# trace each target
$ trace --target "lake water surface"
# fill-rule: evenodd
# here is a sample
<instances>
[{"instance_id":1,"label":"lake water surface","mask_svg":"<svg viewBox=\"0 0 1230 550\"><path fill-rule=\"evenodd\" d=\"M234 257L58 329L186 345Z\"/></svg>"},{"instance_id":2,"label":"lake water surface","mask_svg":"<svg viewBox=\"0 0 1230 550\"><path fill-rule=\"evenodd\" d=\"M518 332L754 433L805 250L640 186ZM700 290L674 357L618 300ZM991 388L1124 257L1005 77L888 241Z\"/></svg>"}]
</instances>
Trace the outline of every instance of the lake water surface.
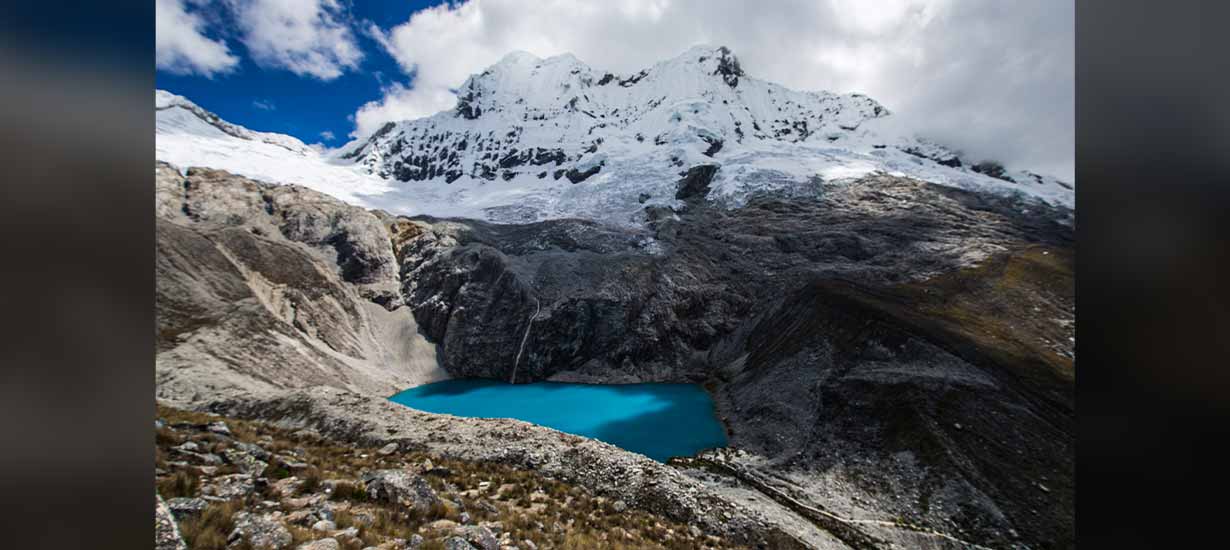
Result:
<instances>
[{"instance_id":1,"label":"lake water surface","mask_svg":"<svg viewBox=\"0 0 1230 550\"><path fill-rule=\"evenodd\" d=\"M703 449L726 446L726 434L716 417L710 396L699 386L692 384L656 384L597 385L545 382L515 385L491 380L465 379L443 381L409 389L390 397L391 401L419 410L468 417L493 418L513 418L596 439L663 461L673 456L690 456Z\"/></svg>"}]
</instances>

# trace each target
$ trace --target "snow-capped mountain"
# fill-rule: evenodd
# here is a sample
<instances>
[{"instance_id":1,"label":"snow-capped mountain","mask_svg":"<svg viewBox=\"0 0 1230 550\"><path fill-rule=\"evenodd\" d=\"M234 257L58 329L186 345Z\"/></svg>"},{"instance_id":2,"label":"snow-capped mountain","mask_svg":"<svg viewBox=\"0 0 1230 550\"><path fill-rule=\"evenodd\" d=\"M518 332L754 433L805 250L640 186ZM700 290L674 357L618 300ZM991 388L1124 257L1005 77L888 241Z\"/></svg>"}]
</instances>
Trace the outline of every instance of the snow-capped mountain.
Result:
<instances>
[{"instance_id":1,"label":"snow-capped mountain","mask_svg":"<svg viewBox=\"0 0 1230 550\"><path fill-rule=\"evenodd\" d=\"M323 157L294 138L254 132L228 124L183 99L159 91L159 158L182 165L216 165L247 175L275 181L337 185L359 178L351 197L395 212L477 217L507 222L569 217L581 217L636 224L646 204L678 206L676 183L690 167L717 165L707 198L736 207L756 192L815 193L827 185L881 171L961 188L1032 197L1054 204L1074 207L1073 185L1045 176L988 163L973 165L952 150L899 131L887 109L866 95L796 91L749 76L727 48L694 47L681 55L629 76L595 70L569 54L543 59L524 52L513 52L460 87L456 108L421 119L389 123L373 135ZM307 173L301 161L294 170L266 161L257 173L244 163L218 158L226 154L214 148L194 153L194 144L177 137L197 122L181 123L189 114L220 134L244 141L242 148L268 144L331 169L349 172L345 178ZM162 157L174 150L178 159Z\"/></svg>"},{"instance_id":2,"label":"snow-capped mountain","mask_svg":"<svg viewBox=\"0 0 1230 550\"><path fill-rule=\"evenodd\" d=\"M185 168L196 166L223 169L256 179L277 183L297 183L357 205L373 207L378 205L369 199L390 192L393 188L388 182L355 169L350 163L333 161L318 148L311 147L288 135L258 132L227 122L183 97L159 89L155 92L156 116L156 158Z\"/></svg>"}]
</instances>

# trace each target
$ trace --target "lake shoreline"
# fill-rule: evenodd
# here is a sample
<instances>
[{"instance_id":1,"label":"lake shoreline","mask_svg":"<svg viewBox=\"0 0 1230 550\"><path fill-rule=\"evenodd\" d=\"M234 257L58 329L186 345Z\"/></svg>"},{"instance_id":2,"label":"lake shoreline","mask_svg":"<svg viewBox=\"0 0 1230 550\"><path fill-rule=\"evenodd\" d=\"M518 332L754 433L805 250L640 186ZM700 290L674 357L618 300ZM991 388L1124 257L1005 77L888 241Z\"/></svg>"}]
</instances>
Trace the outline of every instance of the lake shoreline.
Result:
<instances>
[{"instance_id":1,"label":"lake shoreline","mask_svg":"<svg viewBox=\"0 0 1230 550\"><path fill-rule=\"evenodd\" d=\"M510 418L609 443L663 462L674 456L692 456L703 450L726 447L728 429L718 416L713 397L701 384L670 382L647 382L623 384L591 384L550 381L516 384L490 379L453 379L412 387L389 397L389 401L420 411L466 418Z\"/></svg>"}]
</instances>

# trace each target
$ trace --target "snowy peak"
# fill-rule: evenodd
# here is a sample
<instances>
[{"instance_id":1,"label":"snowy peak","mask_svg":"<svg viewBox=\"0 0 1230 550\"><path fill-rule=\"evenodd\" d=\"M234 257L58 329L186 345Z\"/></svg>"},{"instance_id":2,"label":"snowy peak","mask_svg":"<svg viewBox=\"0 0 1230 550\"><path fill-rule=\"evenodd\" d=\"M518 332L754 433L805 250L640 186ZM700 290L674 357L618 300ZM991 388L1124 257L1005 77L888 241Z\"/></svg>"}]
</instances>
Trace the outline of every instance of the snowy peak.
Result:
<instances>
[{"instance_id":1,"label":"snowy peak","mask_svg":"<svg viewBox=\"0 0 1230 550\"><path fill-rule=\"evenodd\" d=\"M293 153L302 154L311 154L313 149L290 135L252 131L242 126L229 123L215 114L200 107L188 99L164 90L155 90L155 101L157 131L178 131L209 136L218 132L235 138L265 143L284 148Z\"/></svg>"},{"instance_id":2,"label":"snowy peak","mask_svg":"<svg viewBox=\"0 0 1230 550\"><path fill-rule=\"evenodd\" d=\"M392 190L386 181L358 170L348 163L340 164L326 157L318 150L289 135L255 131L226 121L185 98L163 90L155 90L155 152L157 160L168 162L183 170L193 167L215 168L271 183L298 184L360 206L375 206L380 203L372 198Z\"/></svg>"},{"instance_id":3,"label":"snowy peak","mask_svg":"<svg viewBox=\"0 0 1230 550\"><path fill-rule=\"evenodd\" d=\"M418 181L442 178L448 183L467 177L490 181L497 178L512 179L529 172L514 167L546 158L565 168L550 173L557 180L571 168L596 175L595 166L605 165L609 152L640 148L645 143L670 149L663 167L669 172L681 164L693 164L716 154L725 144L760 140L797 142L856 128L865 120L887 115L888 111L867 96L798 92L746 76L737 58L725 47L697 47L640 72L625 75L596 71L570 54L543 59L524 52L513 52L481 73L471 76L460 89L454 111L386 127L349 155L377 175L402 181Z\"/></svg>"},{"instance_id":4,"label":"snowy peak","mask_svg":"<svg viewBox=\"0 0 1230 550\"><path fill-rule=\"evenodd\" d=\"M736 56L725 46L714 47L704 46L694 46L682 54L670 60L660 63L653 68L653 72L672 72L691 71L698 72L703 75L715 76L732 88L737 87L739 78L745 75Z\"/></svg>"},{"instance_id":5,"label":"snowy peak","mask_svg":"<svg viewBox=\"0 0 1230 550\"><path fill-rule=\"evenodd\" d=\"M355 141L329 159L314 152L313 162L255 162L257 146L275 145L294 157L311 148L292 138L252 131L231 125L178 96L157 94L160 151L177 151L173 163L222 167L253 177L327 187L359 177L364 202L397 213L481 218L497 222L524 222L567 217L595 219L618 224L641 224L649 206L681 207L680 182L692 170L712 176L701 199L736 208L758 193L813 196L826 187L881 172L949 186L1074 207L1074 186L1047 176L966 158L942 145L901 131L888 109L866 95L794 90L760 79L726 47L698 46L632 74L621 74L595 69L569 54L543 58L517 51L464 81L454 108L421 119L391 122L366 139ZM197 132L228 136L231 142L185 140L181 134ZM190 143L209 155L176 145ZM309 166L324 166L318 176Z\"/></svg>"}]
</instances>

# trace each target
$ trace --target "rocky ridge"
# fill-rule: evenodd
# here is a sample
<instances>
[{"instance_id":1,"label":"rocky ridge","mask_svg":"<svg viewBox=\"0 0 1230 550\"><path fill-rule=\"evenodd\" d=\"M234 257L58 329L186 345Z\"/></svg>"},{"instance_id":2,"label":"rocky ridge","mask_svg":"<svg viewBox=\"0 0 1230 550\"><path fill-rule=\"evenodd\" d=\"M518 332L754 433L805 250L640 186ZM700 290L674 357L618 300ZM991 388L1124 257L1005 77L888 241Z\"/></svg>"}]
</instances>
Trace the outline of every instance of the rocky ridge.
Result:
<instances>
[{"instance_id":1,"label":"rocky ridge","mask_svg":"<svg viewBox=\"0 0 1230 550\"><path fill-rule=\"evenodd\" d=\"M156 234L157 390L159 398L177 404L233 394L264 392L326 383L372 394L390 394L407 386L445 377L436 362L434 346L420 337L412 315L401 304L397 264L383 223L377 216L328 196L294 186L275 186L207 169L190 169L186 176L168 164L156 166Z\"/></svg>"}]
</instances>

